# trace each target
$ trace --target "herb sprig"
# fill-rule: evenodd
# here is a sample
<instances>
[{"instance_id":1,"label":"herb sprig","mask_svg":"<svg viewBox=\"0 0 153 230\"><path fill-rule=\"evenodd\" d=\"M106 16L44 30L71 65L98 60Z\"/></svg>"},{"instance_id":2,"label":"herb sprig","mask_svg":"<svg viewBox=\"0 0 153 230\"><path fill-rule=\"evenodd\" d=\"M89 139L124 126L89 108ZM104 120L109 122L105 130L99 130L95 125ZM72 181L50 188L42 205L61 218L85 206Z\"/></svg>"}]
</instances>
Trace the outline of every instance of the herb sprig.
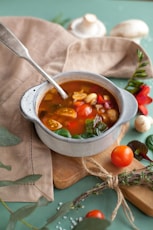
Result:
<instances>
[{"instance_id":1,"label":"herb sprig","mask_svg":"<svg viewBox=\"0 0 153 230\"><path fill-rule=\"evenodd\" d=\"M136 94L140 89L140 88L144 83L141 81L137 79L143 79L147 77L147 73L145 68L148 64L148 62L143 61L144 57L144 53L138 49L137 52L138 63L136 69L125 87L126 90L133 94Z\"/></svg>"},{"instance_id":2,"label":"herb sprig","mask_svg":"<svg viewBox=\"0 0 153 230\"><path fill-rule=\"evenodd\" d=\"M56 23L64 27L66 27L69 22L70 24L71 18L63 18L63 16L64 15L60 14L51 19L51 22Z\"/></svg>"},{"instance_id":3,"label":"herb sprig","mask_svg":"<svg viewBox=\"0 0 153 230\"><path fill-rule=\"evenodd\" d=\"M148 76L145 67L149 64L147 61L143 61L144 57L144 53L138 49L137 51L138 63L135 71L125 87L125 89L134 95L137 101L138 105L138 109L140 113L144 115L148 115L148 110L146 106L147 105L151 103L152 103L153 99L149 96L150 88L150 87L141 80L139 79L143 79L147 77Z\"/></svg>"}]
</instances>

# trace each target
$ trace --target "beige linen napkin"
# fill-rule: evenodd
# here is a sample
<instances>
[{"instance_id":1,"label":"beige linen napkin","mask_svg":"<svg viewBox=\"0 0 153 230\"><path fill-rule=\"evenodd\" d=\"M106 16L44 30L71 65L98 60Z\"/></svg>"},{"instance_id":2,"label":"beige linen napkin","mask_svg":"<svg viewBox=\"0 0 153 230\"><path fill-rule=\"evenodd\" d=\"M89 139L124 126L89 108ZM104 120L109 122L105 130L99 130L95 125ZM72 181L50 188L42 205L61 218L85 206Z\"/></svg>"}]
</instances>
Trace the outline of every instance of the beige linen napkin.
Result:
<instances>
[{"instance_id":1,"label":"beige linen napkin","mask_svg":"<svg viewBox=\"0 0 153 230\"><path fill-rule=\"evenodd\" d=\"M10 51L0 43L0 125L6 127L13 133L22 138L22 142L16 146L8 147L0 147L0 161L7 165L12 165L12 171L9 172L4 169L0 169L0 180L14 180L29 174L41 174L42 178L34 184L0 188L0 198L7 201L36 201L39 197L43 195L49 200L53 200L53 186L52 163L51 152L39 139L36 134L32 123L24 118L20 112L20 99L24 92L31 87L45 80L25 60L20 59L10 52ZM121 77L130 77L137 64L136 50L141 47L134 43L125 39L113 38L109 37L80 40L76 38L59 25L39 19L28 17L1 17L0 20L3 24L10 28L29 50L31 55L36 62L46 70L49 74L53 75L61 71L78 70L82 70L94 72L102 74L106 76ZM145 51L145 58L150 63L147 68L149 78L153 76L151 63Z\"/></svg>"},{"instance_id":2,"label":"beige linen napkin","mask_svg":"<svg viewBox=\"0 0 153 230\"><path fill-rule=\"evenodd\" d=\"M7 201L36 201L39 197L43 195L49 200L53 200L53 186L52 163L50 150L39 140L36 134L32 123L27 120L21 115L19 106L21 97L26 90L33 86L38 84L44 80L40 74L36 72L32 66L24 60L18 58L9 50L0 43L0 125L6 127L9 131L22 138L22 142L16 146L6 147L0 147L0 161L4 164L12 166L12 170L8 171L4 169L0 169L0 180L15 180L30 174L41 174L42 178L33 185L23 185L4 187L0 187L0 198ZM74 38L61 27L55 24L49 23L49 22L33 18L15 17L2 17L0 20L4 25L11 29L20 40L25 44L34 60L40 64L43 67L49 63L50 69L50 74L54 74L62 70L65 55L68 44L75 40Z\"/></svg>"},{"instance_id":3,"label":"beige linen napkin","mask_svg":"<svg viewBox=\"0 0 153 230\"><path fill-rule=\"evenodd\" d=\"M142 50L144 54L144 61L148 61L149 64L146 68L149 77L153 77L153 71L151 61L150 59L142 47L131 41L123 38L115 37L105 37L101 39L97 38L91 38L78 41L75 42L68 47L67 56L63 71L74 70L78 69L84 71L89 71L97 73L103 75L107 77L116 77L127 78L131 77L135 69L138 62L137 57L137 49Z\"/></svg>"}]
</instances>

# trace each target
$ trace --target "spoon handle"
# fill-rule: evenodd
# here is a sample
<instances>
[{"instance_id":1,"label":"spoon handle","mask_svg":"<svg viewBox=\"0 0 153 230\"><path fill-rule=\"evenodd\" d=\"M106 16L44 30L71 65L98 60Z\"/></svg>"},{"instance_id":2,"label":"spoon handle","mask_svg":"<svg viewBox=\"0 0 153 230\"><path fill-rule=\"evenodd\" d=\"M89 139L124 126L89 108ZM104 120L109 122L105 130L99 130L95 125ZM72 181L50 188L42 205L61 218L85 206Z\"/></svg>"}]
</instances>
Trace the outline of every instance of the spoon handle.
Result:
<instances>
[{"instance_id":1,"label":"spoon handle","mask_svg":"<svg viewBox=\"0 0 153 230\"><path fill-rule=\"evenodd\" d=\"M1 42L15 54L21 58L23 58L29 62L42 76L46 78L48 82L52 83L57 90L59 92L63 99L66 99L68 96L64 90L44 71L31 57L28 50L14 34L7 28L1 23L0 24L0 42Z\"/></svg>"}]
</instances>

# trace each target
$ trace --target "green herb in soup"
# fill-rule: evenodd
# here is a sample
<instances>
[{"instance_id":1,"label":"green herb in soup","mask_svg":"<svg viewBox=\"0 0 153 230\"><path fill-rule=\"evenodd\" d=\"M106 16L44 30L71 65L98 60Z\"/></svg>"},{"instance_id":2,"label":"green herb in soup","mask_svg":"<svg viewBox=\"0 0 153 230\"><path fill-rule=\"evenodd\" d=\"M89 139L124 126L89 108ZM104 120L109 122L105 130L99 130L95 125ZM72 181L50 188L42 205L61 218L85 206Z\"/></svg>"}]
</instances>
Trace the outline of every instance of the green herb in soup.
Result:
<instances>
[{"instance_id":1,"label":"green herb in soup","mask_svg":"<svg viewBox=\"0 0 153 230\"><path fill-rule=\"evenodd\" d=\"M119 115L119 111L117 103L113 95L104 88L96 84L90 82L82 81L71 81L62 84L61 87L68 93L69 97L64 100L58 93L55 88L50 89L45 95L41 102L39 107L38 114L39 118L46 127L59 135L70 138L82 139L101 135L104 132L112 126L118 119Z\"/></svg>"}]
</instances>

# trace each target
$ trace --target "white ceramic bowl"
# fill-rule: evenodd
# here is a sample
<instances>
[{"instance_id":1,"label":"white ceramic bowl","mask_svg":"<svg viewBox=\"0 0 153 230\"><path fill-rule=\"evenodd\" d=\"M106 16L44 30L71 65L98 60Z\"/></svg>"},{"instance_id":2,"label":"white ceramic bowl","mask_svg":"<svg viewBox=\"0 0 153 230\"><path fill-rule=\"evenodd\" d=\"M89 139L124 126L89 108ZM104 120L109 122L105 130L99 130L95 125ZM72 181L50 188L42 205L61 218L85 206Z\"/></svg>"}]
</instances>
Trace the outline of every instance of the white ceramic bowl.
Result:
<instances>
[{"instance_id":1,"label":"white ceramic bowl","mask_svg":"<svg viewBox=\"0 0 153 230\"><path fill-rule=\"evenodd\" d=\"M24 94L21 99L21 111L24 117L30 120L34 123L36 131L39 137L43 143L56 152L67 156L78 157L89 156L97 154L101 152L115 142L118 137L122 124L125 123L135 116L137 109L137 103L133 95L125 90L118 87L109 80L103 76L92 73L79 71L75 72L69 72L61 73L55 76L54 77L55 81L60 84L64 82L76 80L83 80L93 82L107 89L115 98L118 104L119 108L120 114L119 118L115 124L101 135L99 136L86 139L74 139L61 136L53 132L46 128L37 116L38 112L38 108L41 101L45 93L53 86L49 83L45 82L28 90Z\"/></svg>"}]
</instances>

